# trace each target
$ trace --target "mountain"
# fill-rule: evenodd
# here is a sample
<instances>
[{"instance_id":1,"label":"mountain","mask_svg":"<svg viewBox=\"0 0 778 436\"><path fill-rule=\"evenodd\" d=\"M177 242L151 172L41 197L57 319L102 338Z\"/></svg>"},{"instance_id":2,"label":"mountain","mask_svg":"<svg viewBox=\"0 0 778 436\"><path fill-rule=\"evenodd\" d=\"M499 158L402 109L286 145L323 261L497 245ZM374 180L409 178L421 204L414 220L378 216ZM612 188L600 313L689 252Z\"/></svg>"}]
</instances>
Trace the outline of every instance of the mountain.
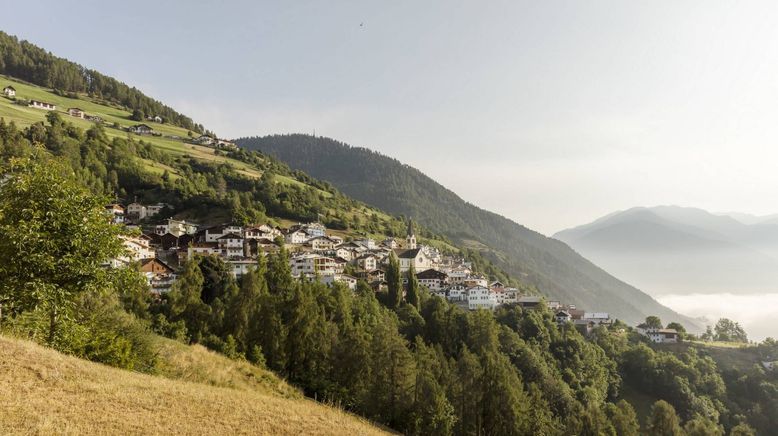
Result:
<instances>
[{"instance_id":1,"label":"mountain","mask_svg":"<svg viewBox=\"0 0 778 436\"><path fill-rule=\"evenodd\" d=\"M392 213L411 217L430 229L448 237L457 243L478 249L510 274L515 275L535 286L550 297L591 309L610 312L629 322L636 323L652 313L666 319L679 319L694 325L692 321L661 305L643 292L612 276L559 241L544 236L504 217L466 202L457 195L416 169L391 158L364 148L355 147L327 138L296 134L236 139L240 146L276 157L291 166L332 184L345 193L359 200Z\"/></svg>"},{"instance_id":2,"label":"mountain","mask_svg":"<svg viewBox=\"0 0 778 436\"><path fill-rule=\"evenodd\" d=\"M669 206L660 206L649 208L639 207L608 215L588 224L558 232L554 237L566 243L607 270L655 294L774 292L778 285L778 226L769 218L744 220L742 216L718 215L696 208Z\"/></svg>"},{"instance_id":3,"label":"mountain","mask_svg":"<svg viewBox=\"0 0 778 436\"><path fill-rule=\"evenodd\" d=\"M90 434L241 434L249 432L273 434L388 434L362 419L338 409L315 403L269 372L246 363L231 360L198 346L187 346L166 340L158 352L167 359L166 372L161 376L154 376L113 368L62 354L33 343L0 336L0 396L4 412L0 416L0 431L4 434L50 434L55 433Z\"/></svg>"}]
</instances>

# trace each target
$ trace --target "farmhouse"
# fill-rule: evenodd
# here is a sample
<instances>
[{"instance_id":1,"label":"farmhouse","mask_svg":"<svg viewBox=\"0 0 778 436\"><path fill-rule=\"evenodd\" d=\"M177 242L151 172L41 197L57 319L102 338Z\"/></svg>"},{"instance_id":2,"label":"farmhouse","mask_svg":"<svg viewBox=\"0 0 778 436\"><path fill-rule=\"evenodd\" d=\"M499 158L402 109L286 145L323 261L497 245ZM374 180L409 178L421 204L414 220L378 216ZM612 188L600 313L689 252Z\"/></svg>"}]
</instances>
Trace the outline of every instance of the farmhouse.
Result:
<instances>
[{"instance_id":1,"label":"farmhouse","mask_svg":"<svg viewBox=\"0 0 778 436\"><path fill-rule=\"evenodd\" d=\"M153 133L153 129L149 126L145 124L139 124L129 127L129 131L136 134L141 135L148 135Z\"/></svg>"},{"instance_id":2,"label":"farmhouse","mask_svg":"<svg viewBox=\"0 0 778 436\"><path fill-rule=\"evenodd\" d=\"M86 115L84 111L79 108L68 108L67 113L71 116L84 119Z\"/></svg>"},{"instance_id":3,"label":"farmhouse","mask_svg":"<svg viewBox=\"0 0 778 436\"><path fill-rule=\"evenodd\" d=\"M15 97L16 93L16 89L11 86L6 86L3 90L3 94L8 97Z\"/></svg>"},{"instance_id":4,"label":"farmhouse","mask_svg":"<svg viewBox=\"0 0 778 436\"><path fill-rule=\"evenodd\" d=\"M46 110L56 110L56 105L36 100L31 100L29 106L34 108Z\"/></svg>"}]
</instances>

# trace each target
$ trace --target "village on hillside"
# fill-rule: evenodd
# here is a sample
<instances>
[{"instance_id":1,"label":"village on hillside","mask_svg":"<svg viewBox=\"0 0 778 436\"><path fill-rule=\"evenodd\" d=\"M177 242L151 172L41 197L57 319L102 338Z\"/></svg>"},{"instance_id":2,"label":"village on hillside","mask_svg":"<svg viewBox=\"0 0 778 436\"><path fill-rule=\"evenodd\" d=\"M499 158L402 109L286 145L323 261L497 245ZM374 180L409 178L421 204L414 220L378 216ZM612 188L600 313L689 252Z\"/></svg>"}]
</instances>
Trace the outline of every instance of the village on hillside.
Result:
<instances>
[{"instance_id":1,"label":"village on hillside","mask_svg":"<svg viewBox=\"0 0 778 436\"><path fill-rule=\"evenodd\" d=\"M244 226L229 224L204 227L184 220L168 219L165 224L141 225L168 207L165 203L145 205L135 202L125 207L119 204L107 205L106 210L114 223L141 230L140 236L124 238L127 256L110 261L110 266L119 266L138 261L153 293L160 295L168 291L175 281L179 267L194 256L220 256L229 267L233 276L239 278L257 265L257 257L276 252L282 243L290 254L290 268L293 278L316 280L328 285L338 282L354 290L359 280L364 280L376 292L387 291L386 267L392 254L396 257L405 284L410 271L414 271L420 285L426 287L430 293L468 310L492 310L503 304L515 304L530 310L543 304L554 312L557 323L572 323L584 336L600 325L611 325L613 320L608 313L584 311L571 304L548 300L536 295L522 295L519 289L494 281L475 271L471 263L462 257L445 254L431 246L418 243L413 224L409 221L405 240L390 238L380 241L367 238L348 240L328 232L322 223L301 223L285 228L266 225ZM645 329L638 330L654 342L677 342L677 331Z\"/></svg>"}]
</instances>

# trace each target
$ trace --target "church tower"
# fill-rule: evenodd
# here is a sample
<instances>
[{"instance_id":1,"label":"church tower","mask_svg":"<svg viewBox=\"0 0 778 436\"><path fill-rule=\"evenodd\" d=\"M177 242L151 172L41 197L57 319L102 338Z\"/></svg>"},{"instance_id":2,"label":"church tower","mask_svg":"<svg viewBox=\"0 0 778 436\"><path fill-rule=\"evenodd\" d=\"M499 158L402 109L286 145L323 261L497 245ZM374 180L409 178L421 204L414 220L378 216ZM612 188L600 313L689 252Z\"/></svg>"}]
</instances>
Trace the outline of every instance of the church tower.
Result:
<instances>
[{"instance_id":1,"label":"church tower","mask_svg":"<svg viewBox=\"0 0 778 436\"><path fill-rule=\"evenodd\" d=\"M406 248L409 249L413 249L417 248L417 243L412 221L410 218L408 222L408 227L406 241Z\"/></svg>"}]
</instances>

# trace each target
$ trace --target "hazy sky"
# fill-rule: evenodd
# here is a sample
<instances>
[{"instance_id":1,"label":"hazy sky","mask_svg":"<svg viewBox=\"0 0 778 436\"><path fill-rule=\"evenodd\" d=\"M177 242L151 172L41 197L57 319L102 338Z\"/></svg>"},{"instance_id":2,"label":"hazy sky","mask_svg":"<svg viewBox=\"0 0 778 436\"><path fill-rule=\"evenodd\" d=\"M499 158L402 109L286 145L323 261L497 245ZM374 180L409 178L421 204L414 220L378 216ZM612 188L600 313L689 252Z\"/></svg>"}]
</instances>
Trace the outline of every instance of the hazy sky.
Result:
<instances>
[{"instance_id":1,"label":"hazy sky","mask_svg":"<svg viewBox=\"0 0 778 436\"><path fill-rule=\"evenodd\" d=\"M778 212L778 2L588 1L560 2L393 1L247 2L185 1L82 2L2 1L1 29L135 86L187 114L224 137L310 131L383 152L415 166L474 203L547 234L620 209L639 205L674 204L761 214Z\"/></svg>"}]
</instances>

